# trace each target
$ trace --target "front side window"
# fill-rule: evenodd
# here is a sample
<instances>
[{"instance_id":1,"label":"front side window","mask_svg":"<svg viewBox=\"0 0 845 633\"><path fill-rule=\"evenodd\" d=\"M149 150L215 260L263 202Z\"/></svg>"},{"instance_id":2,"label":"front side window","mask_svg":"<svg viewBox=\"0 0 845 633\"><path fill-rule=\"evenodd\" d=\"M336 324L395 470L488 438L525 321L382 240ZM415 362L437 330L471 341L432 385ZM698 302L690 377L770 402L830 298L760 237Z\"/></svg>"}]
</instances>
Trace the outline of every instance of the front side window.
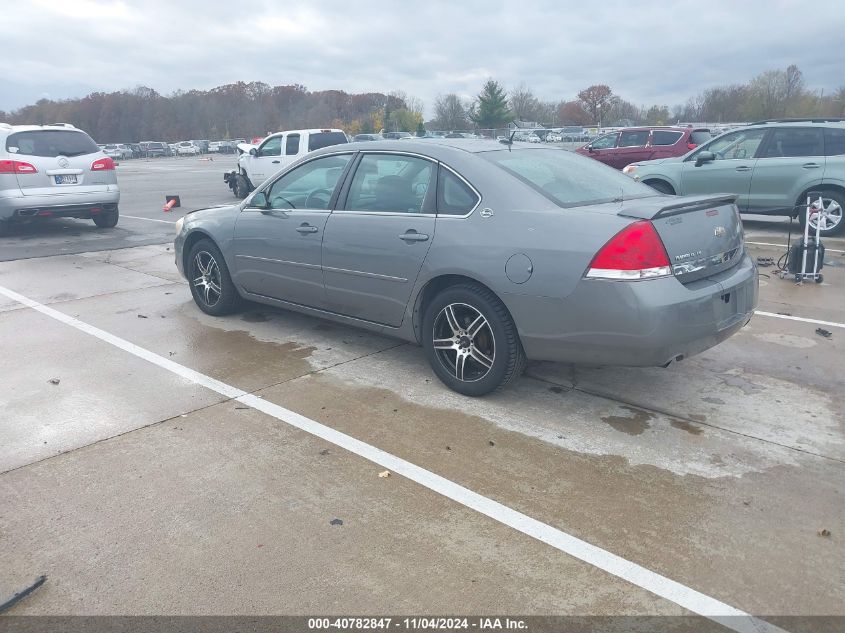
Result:
<instances>
[{"instance_id":1,"label":"front side window","mask_svg":"<svg viewBox=\"0 0 845 633\"><path fill-rule=\"evenodd\" d=\"M683 132L660 130L656 130L652 132L652 144L655 146L669 146L673 145L683 136Z\"/></svg>"},{"instance_id":2,"label":"front side window","mask_svg":"<svg viewBox=\"0 0 845 633\"><path fill-rule=\"evenodd\" d=\"M322 157L308 162L286 173L272 184L265 192L270 209L298 209L327 210L334 191L351 155L346 154Z\"/></svg>"},{"instance_id":3,"label":"front side window","mask_svg":"<svg viewBox=\"0 0 845 633\"><path fill-rule=\"evenodd\" d=\"M820 156L824 155L822 130L818 128L776 128L772 132L769 142L760 158L795 157Z\"/></svg>"},{"instance_id":4,"label":"front side window","mask_svg":"<svg viewBox=\"0 0 845 633\"><path fill-rule=\"evenodd\" d=\"M712 152L715 156L717 160L738 159L744 159L754 157L766 133L766 129L751 129L747 130L741 130L726 134L714 140L704 148L704 151Z\"/></svg>"},{"instance_id":5,"label":"front side window","mask_svg":"<svg viewBox=\"0 0 845 633\"><path fill-rule=\"evenodd\" d=\"M835 128L824 128L825 155L830 156L836 156L845 155L845 129Z\"/></svg>"},{"instance_id":6,"label":"front side window","mask_svg":"<svg viewBox=\"0 0 845 633\"><path fill-rule=\"evenodd\" d=\"M6 141L6 150L12 154L47 157L65 156L69 157L95 153L99 151L97 144L85 133L77 131L41 130L29 130L10 134Z\"/></svg>"},{"instance_id":7,"label":"front side window","mask_svg":"<svg viewBox=\"0 0 845 633\"><path fill-rule=\"evenodd\" d=\"M282 137L280 136L269 138L259 149L257 155L260 157L269 156L281 156L281 149Z\"/></svg>"},{"instance_id":8,"label":"front side window","mask_svg":"<svg viewBox=\"0 0 845 633\"><path fill-rule=\"evenodd\" d=\"M587 159L580 155L562 150L546 149L527 149L518 151L495 151L479 153L481 157L497 165L561 207L574 207L608 202L652 197L658 195L655 190L596 161Z\"/></svg>"},{"instance_id":9,"label":"front side window","mask_svg":"<svg viewBox=\"0 0 845 633\"><path fill-rule=\"evenodd\" d=\"M616 147L617 134L613 133L598 138L589 145L594 149L606 149Z\"/></svg>"},{"instance_id":10,"label":"front side window","mask_svg":"<svg viewBox=\"0 0 845 633\"><path fill-rule=\"evenodd\" d=\"M427 191L434 169L430 161L410 156L390 154L365 154L360 161L350 186L345 209L351 211L370 211L416 213L421 213Z\"/></svg>"},{"instance_id":11,"label":"front side window","mask_svg":"<svg viewBox=\"0 0 845 633\"><path fill-rule=\"evenodd\" d=\"M287 135L285 144L286 150L286 155L295 155L299 153L300 135L291 133Z\"/></svg>"},{"instance_id":12,"label":"front side window","mask_svg":"<svg viewBox=\"0 0 845 633\"><path fill-rule=\"evenodd\" d=\"M479 201L477 194L462 180L449 170L441 167L439 172L437 192L437 213L443 215L465 215L471 211Z\"/></svg>"},{"instance_id":13,"label":"front side window","mask_svg":"<svg viewBox=\"0 0 845 633\"><path fill-rule=\"evenodd\" d=\"M620 133L618 147L640 147L645 146L648 140L649 133L646 129L641 131L624 131Z\"/></svg>"}]
</instances>

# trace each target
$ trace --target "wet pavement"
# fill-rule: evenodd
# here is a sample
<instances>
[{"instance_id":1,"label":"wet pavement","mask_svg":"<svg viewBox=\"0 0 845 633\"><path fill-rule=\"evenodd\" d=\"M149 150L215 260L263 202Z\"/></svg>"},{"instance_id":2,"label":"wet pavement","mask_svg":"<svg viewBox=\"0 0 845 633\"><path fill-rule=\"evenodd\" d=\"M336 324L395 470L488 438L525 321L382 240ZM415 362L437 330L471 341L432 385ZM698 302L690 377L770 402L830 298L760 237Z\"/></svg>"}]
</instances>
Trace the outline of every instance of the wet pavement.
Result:
<instances>
[{"instance_id":1,"label":"wet pavement","mask_svg":"<svg viewBox=\"0 0 845 633\"><path fill-rule=\"evenodd\" d=\"M430 371L419 347L282 310L254 305L228 318L209 318L193 305L188 288L176 273L168 243L0 263L0 285L138 347L320 423L728 605L757 615L845 615L845 413L841 399L844 326L824 326L833 336L817 335L818 324L777 317L790 316L845 324L845 240L830 240L825 283L798 286L762 268L760 310L776 316L757 315L739 334L713 349L665 369L583 368L534 362L512 387L483 399L467 399L444 388ZM50 580L10 614L217 614L354 613L685 614L678 604L549 546L397 473L384 478L379 465L38 311L0 295L0 534L0 594L7 594L44 572ZM753 255L777 258L787 234L779 221L750 221L745 226Z\"/></svg>"}]
</instances>

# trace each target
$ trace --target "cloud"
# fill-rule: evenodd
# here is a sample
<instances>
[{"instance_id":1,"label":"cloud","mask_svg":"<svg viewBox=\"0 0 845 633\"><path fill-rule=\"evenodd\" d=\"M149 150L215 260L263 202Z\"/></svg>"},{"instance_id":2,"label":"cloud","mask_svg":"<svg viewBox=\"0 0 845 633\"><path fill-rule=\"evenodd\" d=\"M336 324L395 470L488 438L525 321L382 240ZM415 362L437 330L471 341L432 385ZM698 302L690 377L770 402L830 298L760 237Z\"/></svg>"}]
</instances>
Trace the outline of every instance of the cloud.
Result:
<instances>
[{"instance_id":1,"label":"cloud","mask_svg":"<svg viewBox=\"0 0 845 633\"><path fill-rule=\"evenodd\" d=\"M591 83L607 83L618 94L638 105L681 103L709 86L745 82L762 71L795 63L803 70L809 88L830 90L839 86L845 73L845 58L837 49L845 18L839 0L718 2L606 0L600 3L530 1L517 3L485 1L416 3L364 0L292 0L282 3L258 0L200 1L149 0L139 3L68 0L61 2L15 2L3 9L4 48L17 54L0 56L0 110L21 107L47 92L55 98L77 97L94 90L110 91L146 85L166 94L179 89L204 89L240 80L258 80L273 84L302 84L313 90L336 88L355 92L400 90L419 97L430 107L436 95L452 91L468 97L477 93L486 77L493 77L509 87L524 82L545 100L569 99ZM809 28L796 27L812 15Z\"/></svg>"}]
</instances>

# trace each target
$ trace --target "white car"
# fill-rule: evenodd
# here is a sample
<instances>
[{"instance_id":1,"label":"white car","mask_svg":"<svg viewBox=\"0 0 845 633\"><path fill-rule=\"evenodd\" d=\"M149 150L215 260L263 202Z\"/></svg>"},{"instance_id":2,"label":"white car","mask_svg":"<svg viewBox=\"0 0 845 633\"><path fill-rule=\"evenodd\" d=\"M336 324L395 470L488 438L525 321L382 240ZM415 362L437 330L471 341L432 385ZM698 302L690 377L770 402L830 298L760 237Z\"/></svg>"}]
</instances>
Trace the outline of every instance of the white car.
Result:
<instances>
[{"instance_id":1,"label":"white car","mask_svg":"<svg viewBox=\"0 0 845 633\"><path fill-rule=\"evenodd\" d=\"M177 144L177 153L179 156L188 155L200 155L200 148L196 145L190 141L182 141Z\"/></svg>"},{"instance_id":2,"label":"white car","mask_svg":"<svg viewBox=\"0 0 845 633\"><path fill-rule=\"evenodd\" d=\"M208 145L208 153L220 153L221 149L222 142L218 141L211 141Z\"/></svg>"}]
</instances>

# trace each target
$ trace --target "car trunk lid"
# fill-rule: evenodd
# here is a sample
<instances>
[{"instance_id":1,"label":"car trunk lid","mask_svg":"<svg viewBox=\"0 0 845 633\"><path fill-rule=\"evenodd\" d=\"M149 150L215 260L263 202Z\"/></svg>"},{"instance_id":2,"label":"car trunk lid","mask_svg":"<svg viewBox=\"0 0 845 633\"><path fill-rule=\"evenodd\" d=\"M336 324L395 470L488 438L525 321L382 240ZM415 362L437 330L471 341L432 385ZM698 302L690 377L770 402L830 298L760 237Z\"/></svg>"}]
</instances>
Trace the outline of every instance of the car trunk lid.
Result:
<instances>
[{"instance_id":1,"label":"car trunk lid","mask_svg":"<svg viewBox=\"0 0 845 633\"><path fill-rule=\"evenodd\" d=\"M733 267L739 263L744 247L742 224L736 206L736 195L721 195L672 198L662 196L625 203L617 214L624 217L651 220L667 251L674 275L684 284L713 275Z\"/></svg>"}]
</instances>

